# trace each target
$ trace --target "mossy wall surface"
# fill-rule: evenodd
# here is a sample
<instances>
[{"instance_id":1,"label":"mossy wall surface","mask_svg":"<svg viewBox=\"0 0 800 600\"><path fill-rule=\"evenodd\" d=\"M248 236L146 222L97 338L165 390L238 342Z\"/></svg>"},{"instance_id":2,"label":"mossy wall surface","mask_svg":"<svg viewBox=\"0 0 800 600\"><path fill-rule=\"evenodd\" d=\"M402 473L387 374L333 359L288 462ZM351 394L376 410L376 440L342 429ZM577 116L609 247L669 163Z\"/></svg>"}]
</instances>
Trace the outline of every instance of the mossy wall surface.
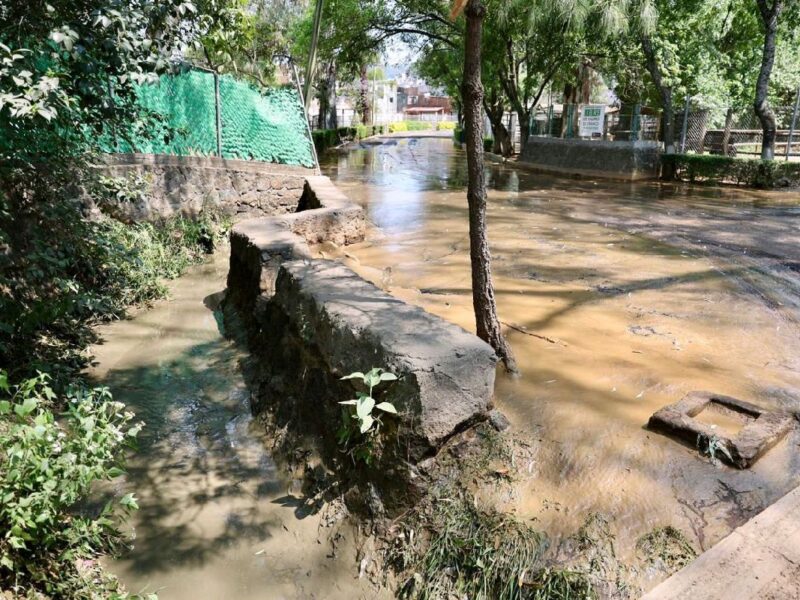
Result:
<instances>
[{"instance_id":1,"label":"mossy wall surface","mask_svg":"<svg viewBox=\"0 0 800 600\"><path fill-rule=\"evenodd\" d=\"M223 75L220 79L221 134L222 158L262 161L290 165L314 166L314 160L303 109L299 96L294 88L282 87L260 91L248 83ZM112 153L136 153L187 156L217 156L216 113L214 75L207 72L191 70L177 74L162 76L156 84L141 86L138 91L140 105L146 110L157 114L161 123L155 131L131 133L128 140L121 138L100 140L101 151Z\"/></svg>"}]
</instances>

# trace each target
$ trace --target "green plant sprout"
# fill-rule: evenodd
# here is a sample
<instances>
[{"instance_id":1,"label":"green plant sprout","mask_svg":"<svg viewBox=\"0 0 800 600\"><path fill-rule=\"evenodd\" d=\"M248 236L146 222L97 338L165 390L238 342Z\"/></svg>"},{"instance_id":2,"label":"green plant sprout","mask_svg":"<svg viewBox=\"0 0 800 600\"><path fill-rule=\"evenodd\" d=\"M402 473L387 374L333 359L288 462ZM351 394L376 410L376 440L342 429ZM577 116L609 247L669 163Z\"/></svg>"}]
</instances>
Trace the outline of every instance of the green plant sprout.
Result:
<instances>
[{"instance_id":1,"label":"green plant sprout","mask_svg":"<svg viewBox=\"0 0 800 600\"><path fill-rule=\"evenodd\" d=\"M697 447L703 455L709 456L713 464L718 464L718 454L722 454L727 458L729 462L733 462L733 459L725 441L715 435L707 436L703 434L699 434L697 440Z\"/></svg>"},{"instance_id":2,"label":"green plant sprout","mask_svg":"<svg viewBox=\"0 0 800 600\"><path fill-rule=\"evenodd\" d=\"M341 380L360 379L369 389L368 393L358 392L358 398L339 402L340 404L355 406L355 414L351 416L359 421L359 429L361 434L366 434L373 430L377 431L380 426L380 417L373 414L373 409L377 409L385 413L398 414L395 406L389 402L383 402L377 403L373 396L373 390L382 382L397 381L397 376L380 368L374 368L365 374L361 372L355 372L341 378Z\"/></svg>"}]
</instances>

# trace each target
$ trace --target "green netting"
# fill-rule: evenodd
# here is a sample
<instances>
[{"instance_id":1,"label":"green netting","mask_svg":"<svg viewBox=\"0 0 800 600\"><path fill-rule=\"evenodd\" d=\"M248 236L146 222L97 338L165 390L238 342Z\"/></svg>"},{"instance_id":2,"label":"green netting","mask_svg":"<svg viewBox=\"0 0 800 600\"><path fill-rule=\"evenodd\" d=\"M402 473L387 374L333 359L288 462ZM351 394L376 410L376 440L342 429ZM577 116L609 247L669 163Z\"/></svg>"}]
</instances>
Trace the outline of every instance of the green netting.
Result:
<instances>
[{"instance_id":1,"label":"green netting","mask_svg":"<svg viewBox=\"0 0 800 600\"><path fill-rule=\"evenodd\" d=\"M278 88L262 93L245 84L223 75L220 81L220 93L222 112L222 153L225 158L249 159L289 164L314 165L313 157L302 105L295 90L288 88Z\"/></svg>"},{"instance_id":2,"label":"green netting","mask_svg":"<svg viewBox=\"0 0 800 600\"><path fill-rule=\"evenodd\" d=\"M223 157L314 167L311 143L309 139L303 109L297 92L290 88L275 88L262 93L250 85L229 76L220 76L221 136ZM133 152L187 156L213 156L217 154L216 116L214 74L206 72L190 70L176 75L165 75L155 84L141 86L137 91L139 103L143 108L160 115L163 123L157 131L129 132L127 136L119 135L112 139L107 135L98 141L103 152Z\"/></svg>"}]
</instances>

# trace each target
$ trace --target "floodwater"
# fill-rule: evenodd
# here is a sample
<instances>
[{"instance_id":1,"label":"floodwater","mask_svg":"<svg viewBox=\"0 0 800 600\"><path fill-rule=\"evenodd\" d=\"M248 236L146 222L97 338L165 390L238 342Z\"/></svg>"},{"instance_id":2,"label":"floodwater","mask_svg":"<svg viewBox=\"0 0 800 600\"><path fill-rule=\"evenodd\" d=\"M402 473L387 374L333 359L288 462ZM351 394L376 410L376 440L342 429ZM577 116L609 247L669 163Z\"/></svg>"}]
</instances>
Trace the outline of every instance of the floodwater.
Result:
<instances>
[{"instance_id":1,"label":"floodwater","mask_svg":"<svg viewBox=\"0 0 800 600\"><path fill-rule=\"evenodd\" d=\"M248 394L239 368L240 352L220 334L220 314L214 311L221 298L229 263L226 248L203 265L191 268L187 274L170 284L171 297L127 320L100 328L105 342L93 349L98 361L91 375L112 389L115 398L127 404L147 424L139 438L139 449L128 461L129 474L111 492L135 491L140 507L128 527L135 536L134 549L108 565L132 593L157 592L161 600L342 599L385 597L359 577L354 534L341 521L335 505L314 515L304 508L298 486L271 459L258 428L253 425L248 404Z\"/></svg>"},{"instance_id":2,"label":"floodwater","mask_svg":"<svg viewBox=\"0 0 800 600\"><path fill-rule=\"evenodd\" d=\"M798 328L800 249L800 199L797 193L759 193L733 189L622 183L558 178L489 163L488 224L499 313L522 374L517 380L498 372L495 403L509 418L524 451L514 465L517 476L511 493L491 499L550 534L557 543L576 530L591 512L609 516L620 554L631 556L637 538L658 526L673 525L685 533L698 551L706 548L800 483L800 437L796 430L748 471L737 471L699 456L696 449L645 429L650 414L694 390L709 390L766 406L800 411L800 340ZM402 139L327 156L322 168L347 195L364 206L372 225L366 241L346 249L322 248L383 288L469 330L474 330L471 306L464 154L445 139ZM704 415L726 432L738 425L707 410Z\"/></svg>"}]
</instances>

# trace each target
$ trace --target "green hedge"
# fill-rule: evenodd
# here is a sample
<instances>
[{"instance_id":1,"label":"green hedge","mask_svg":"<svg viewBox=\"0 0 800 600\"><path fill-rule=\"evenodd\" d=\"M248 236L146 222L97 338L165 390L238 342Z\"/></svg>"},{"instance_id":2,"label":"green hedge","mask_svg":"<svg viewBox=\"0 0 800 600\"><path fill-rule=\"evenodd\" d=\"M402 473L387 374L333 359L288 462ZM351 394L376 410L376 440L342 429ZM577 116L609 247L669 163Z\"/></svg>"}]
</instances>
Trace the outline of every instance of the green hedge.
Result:
<instances>
[{"instance_id":1,"label":"green hedge","mask_svg":"<svg viewBox=\"0 0 800 600\"><path fill-rule=\"evenodd\" d=\"M688 181L693 183L704 182L716 184L727 183L765 189L770 188L800 186L800 163L795 163L780 161L765 161L753 159L745 159L715 155L688 155L668 154L662 156L662 178L670 180Z\"/></svg>"},{"instance_id":2,"label":"green hedge","mask_svg":"<svg viewBox=\"0 0 800 600\"><path fill-rule=\"evenodd\" d=\"M312 131L312 136L317 152L321 153L328 149L348 142L355 141L376 135L383 135L386 131L387 127L383 125L360 125L351 127L341 127L337 129L320 130Z\"/></svg>"}]
</instances>

